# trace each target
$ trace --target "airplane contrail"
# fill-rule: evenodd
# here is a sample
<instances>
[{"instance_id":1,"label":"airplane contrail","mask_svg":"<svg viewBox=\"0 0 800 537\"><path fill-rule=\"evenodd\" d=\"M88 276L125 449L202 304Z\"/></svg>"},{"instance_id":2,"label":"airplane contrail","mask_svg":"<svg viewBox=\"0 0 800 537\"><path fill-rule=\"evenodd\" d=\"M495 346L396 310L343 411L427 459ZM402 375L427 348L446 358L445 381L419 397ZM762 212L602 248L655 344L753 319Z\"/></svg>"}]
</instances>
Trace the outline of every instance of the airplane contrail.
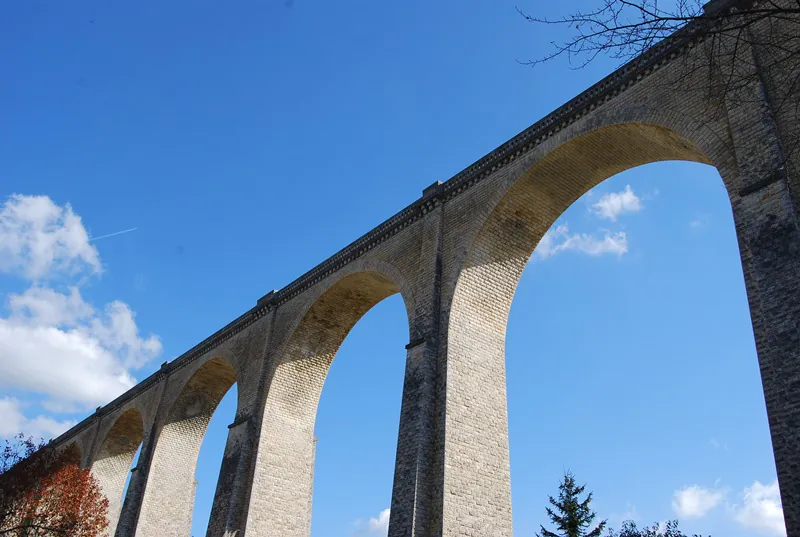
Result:
<instances>
[{"instance_id":1,"label":"airplane contrail","mask_svg":"<svg viewBox=\"0 0 800 537\"><path fill-rule=\"evenodd\" d=\"M125 230L124 230L104 235L90 239L90 243L98 240L107 238L127 233L134 231L135 231L139 228L133 228Z\"/></svg>"}]
</instances>

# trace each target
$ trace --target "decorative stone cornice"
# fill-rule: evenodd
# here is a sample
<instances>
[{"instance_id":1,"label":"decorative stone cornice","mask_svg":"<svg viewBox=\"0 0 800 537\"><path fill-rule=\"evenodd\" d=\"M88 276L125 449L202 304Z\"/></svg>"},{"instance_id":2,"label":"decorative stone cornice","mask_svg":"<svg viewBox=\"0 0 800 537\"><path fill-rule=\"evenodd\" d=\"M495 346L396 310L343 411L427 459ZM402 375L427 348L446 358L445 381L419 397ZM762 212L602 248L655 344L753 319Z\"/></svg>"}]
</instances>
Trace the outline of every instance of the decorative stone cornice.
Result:
<instances>
[{"instance_id":1,"label":"decorative stone cornice","mask_svg":"<svg viewBox=\"0 0 800 537\"><path fill-rule=\"evenodd\" d=\"M75 435L95 421L112 412L162 380L172 372L188 365L211 350L227 341L275 308L284 304L416 222L438 205L452 199L526 153L593 110L614 98L690 49L705 36L706 30L700 21L685 27L629 62L445 182L437 182L424 189L420 198L280 290L270 292L259 299L255 307L240 316L141 382L54 440L60 443ZM712 0L714 14L734 8L737 0Z\"/></svg>"}]
</instances>

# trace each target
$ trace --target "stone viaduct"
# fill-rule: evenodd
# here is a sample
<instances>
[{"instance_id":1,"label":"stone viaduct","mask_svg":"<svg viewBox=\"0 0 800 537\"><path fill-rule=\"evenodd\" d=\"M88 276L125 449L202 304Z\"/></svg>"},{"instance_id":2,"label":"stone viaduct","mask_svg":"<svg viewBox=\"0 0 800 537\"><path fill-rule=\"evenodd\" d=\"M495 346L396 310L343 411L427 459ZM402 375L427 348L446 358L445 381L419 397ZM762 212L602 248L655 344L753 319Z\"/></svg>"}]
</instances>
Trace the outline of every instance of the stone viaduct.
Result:
<instances>
[{"instance_id":1,"label":"stone viaduct","mask_svg":"<svg viewBox=\"0 0 800 537\"><path fill-rule=\"evenodd\" d=\"M189 537L193 509L195 465L204 432L219 400L237 382L239 407L229 431L207 536L305 537L309 535L315 451L314 427L318 401L329 367L341 343L359 318L384 298L399 292L407 310L409 334L391 505L390 537L511 537L512 527L504 345L507 319L518 280L538 241L564 210L595 185L623 170L656 161L687 160L716 166L728 191L739 243L788 535L800 537L800 234L798 211L800 159L786 147L800 134L798 91L786 82L787 73L762 67L759 40L741 46L735 69L752 74L737 90L750 99L715 98L712 83L726 70L709 68L708 33L695 27L680 32L614 72L447 181L428 186L419 199L285 287L261 297L250 310L53 441L57 447L78 447L83 465L92 468L110 501L111 534L120 537ZM789 21L767 18L746 31L766 39L787 28ZM714 0L706 9L731 9L732 1ZM129 468L140 444L142 449L136 468ZM134 472L124 498L124 486L128 472Z\"/></svg>"}]
</instances>

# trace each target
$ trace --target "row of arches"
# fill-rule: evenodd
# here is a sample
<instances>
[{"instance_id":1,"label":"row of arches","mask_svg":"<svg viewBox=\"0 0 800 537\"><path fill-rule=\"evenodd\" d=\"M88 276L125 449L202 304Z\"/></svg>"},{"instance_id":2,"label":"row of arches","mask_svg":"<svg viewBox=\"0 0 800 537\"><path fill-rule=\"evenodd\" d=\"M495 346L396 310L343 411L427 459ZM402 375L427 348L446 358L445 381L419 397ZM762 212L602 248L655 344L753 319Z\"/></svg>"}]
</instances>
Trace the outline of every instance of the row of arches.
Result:
<instances>
[{"instance_id":1,"label":"row of arches","mask_svg":"<svg viewBox=\"0 0 800 537\"><path fill-rule=\"evenodd\" d=\"M150 466L150 473L142 504L141 522L137 530L137 535L183 535L191 528L196 486L195 473L200 452L210 420L227 393L235 396L236 374L231 364L223 358L214 358L207 361L194 372L181 390L164 423L157 432L158 438ZM132 473L138 470L137 463L145 438L145 419L135 406L122 412L107 433L92 463L92 471L109 501L109 535L114 535ZM147 511L154 508L170 516L147 516ZM159 520L158 527L148 527L146 521Z\"/></svg>"},{"instance_id":2,"label":"row of arches","mask_svg":"<svg viewBox=\"0 0 800 537\"><path fill-rule=\"evenodd\" d=\"M263 497L282 500L279 504L303 504L311 497L314 466L313 442L308 442L308 437L314 437L314 424L323 384L334 356L347 335L365 313L386 298L399 293L398 287L385 275L369 270L355 272L321 295L293 330L294 335L285 347L284 356L273 374L273 389L269 391L263 429L272 433L261 436L267 441L261 448L265 453L292 454L292 462L287 467L292 473L277 483L266 483L274 489ZM184 535L201 524L192 517L195 498L197 462L211 420L223 399L230 399L238 384L237 373L230 361L220 357L214 357L202 364L183 385L164 422L156 431L157 437L139 514L136 535ZM114 533L130 481L130 474L138 470L136 463L145 439L145 419L137 408L129 408L118 416L108 431L92 463L92 470L109 500L110 534ZM235 397L225 411L226 417L239 416ZM297 526L296 512L284 512L290 525ZM304 528L310 530L310 504ZM204 511L212 511L206 496ZM217 453L225 445L217 441Z\"/></svg>"},{"instance_id":3,"label":"row of arches","mask_svg":"<svg viewBox=\"0 0 800 537\"><path fill-rule=\"evenodd\" d=\"M581 130L543 147L527 161L518 177L499 185L491 203L477 208L476 232L466 245L459 242L462 230L441 239L459 252L443 280L442 300L450 305L445 321L446 381L447 386L471 386L478 377L482 388L447 391L444 431L444 444L460 446L448 452L448 468L470 468L470 472L443 470L444 510L467 509L480 526L472 529L510 536L512 531L505 353L507 321L523 269L547 230L581 196L612 175L649 163L676 160L718 165L728 175L726 186L731 190L731 160L710 136L702 137L700 145L675 130L660 125L632 122ZM307 535L311 532L310 506L305 506L313 492L315 423L320 396L332 361L350 331L369 310L388 297L399 294L404 299L409 333L413 333L416 307L410 285L394 267L355 266L318 295L287 331L289 335L270 378L258 449L265 471L257 474L252 487L259 492L251 501L250 509L258 509L269 525L295 528L293 535ZM137 535L186 535L192 524L196 462L208 424L218 404L238 379L234 367L223 358L214 358L201 365L187 381L158 432ZM112 515L121 509L127 474L145 434L142 416L133 408L121 414L100 447L92 467L112 503ZM454 517L443 517L443 535L460 535L462 521ZM474 502L476 482L483 501ZM298 521L297 514L307 508L309 516ZM289 511L287 505L304 506Z\"/></svg>"},{"instance_id":4,"label":"row of arches","mask_svg":"<svg viewBox=\"0 0 800 537\"><path fill-rule=\"evenodd\" d=\"M113 425L101 447L92 465L92 470L109 502L109 534L113 536L122 506L124 493L130 479L130 471L135 458L140 451L144 437L144 423L140 412L134 407L123 412Z\"/></svg>"}]
</instances>

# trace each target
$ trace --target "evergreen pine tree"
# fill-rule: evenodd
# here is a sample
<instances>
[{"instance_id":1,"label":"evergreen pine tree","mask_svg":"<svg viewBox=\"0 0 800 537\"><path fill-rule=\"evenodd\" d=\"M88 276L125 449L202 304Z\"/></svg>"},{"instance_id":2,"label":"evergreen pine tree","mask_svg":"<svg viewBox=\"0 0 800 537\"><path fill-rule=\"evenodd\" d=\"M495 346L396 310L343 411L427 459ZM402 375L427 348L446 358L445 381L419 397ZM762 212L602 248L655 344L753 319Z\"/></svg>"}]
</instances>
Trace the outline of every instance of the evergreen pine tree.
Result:
<instances>
[{"instance_id":1,"label":"evergreen pine tree","mask_svg":"<svg viewBox=\"0 0 800 537\"><path fill-rule=\"evenodd\" d=\"M640 530L632 520L623 521L620 531L609 530L608 537L689 537L678 529L678 520L667 521L664 525L655 524L651 527L645 527ZM692 537L704 537L695 533Z\"/></svg>"},{"instance_id":2,"label":"evergreen pine tree","mask_svg":"<svg viewBox=\"0 0 800 537\"><path fill-rule=\"evenodd\" d=\"M600 537L606 526L606 520L602 521L592 531L587 531L597 515L589 509L593 493L588 494L585 500L581 501L579 497L585 491L585 486L577 486L573 474L567 470L559 487L559 495L557 500L550 496L549 501L555 509L546 506L547 514L556 528L558 532L552 532L541 526L541 534L535 534L539 537Z\"/></svg>"}]
</instances>

